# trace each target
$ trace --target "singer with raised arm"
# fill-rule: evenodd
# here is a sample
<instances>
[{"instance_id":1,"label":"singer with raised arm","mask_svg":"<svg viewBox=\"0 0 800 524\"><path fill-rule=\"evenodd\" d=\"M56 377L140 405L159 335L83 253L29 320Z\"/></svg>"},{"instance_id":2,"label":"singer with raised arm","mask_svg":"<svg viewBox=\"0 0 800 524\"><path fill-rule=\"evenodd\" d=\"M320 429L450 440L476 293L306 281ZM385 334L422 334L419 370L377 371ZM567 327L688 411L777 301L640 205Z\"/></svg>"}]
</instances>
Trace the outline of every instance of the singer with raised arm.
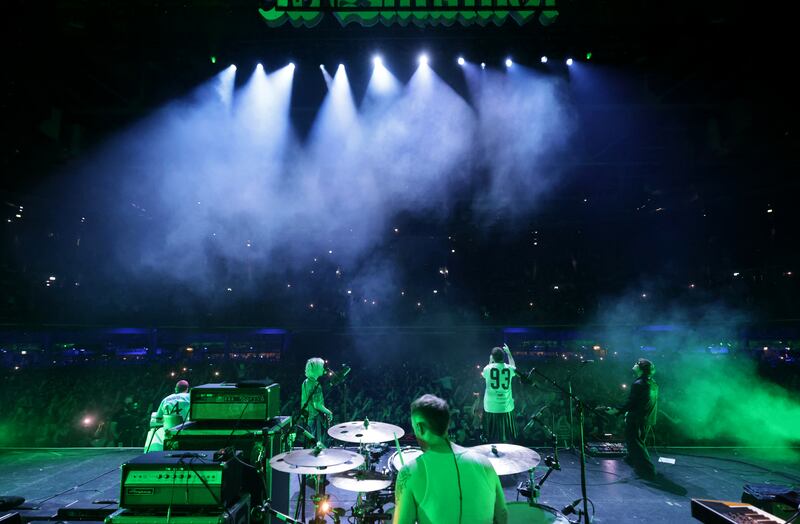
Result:
<instances>
[{"instance_id":1,"label":"singer with raised arm","mask_svg":"<svg viewBox=\"0 0 800 524\"><path fill-rule=\"evenodd\" d=\"M505 343L502 348L496 347L491 350L489 363L483 368L482 375L485 381L483 429L483 437L486 442L495 443L511 442L517 438L517 428L514 413L514 403L512 387L512 380L517 374L514 359L507 345ZM507 356L508 364L504 363Z\"/></svg>"},{"instance_id":2,"label":"singer with raised arm","mask_svg":"<svg viewBox=\"0 0 800 524\"><path fill-rule=\"evenodd\" d=\"M301 416L305 421L308 428L318 442L324 442L327 429L333 416L332 412L325 406L322 388L319 379L325 372L325 361L321 358L316 357L308 359L305 368L305 378L301 390Z\"/></svg>"},{"instance_id":3,"label":"singer with raised arm","mask_svg":"<svg viewBox=\"0 0 800 524\"><path fill-rule=\"evenodd\" d=\"M652 479L656 477L656 472L645 444L645 438L651 427L656 423L658 396L659 391L658 386L653 378L655 367L652 362L641 357L635 364L632 369L636 377L630 388L629 396L625 404L617 408L604 408L608 414L625 414L625 437L628 453L625 461L633 467L637 475L646 479Z\"/></svg>"}]
</instances>

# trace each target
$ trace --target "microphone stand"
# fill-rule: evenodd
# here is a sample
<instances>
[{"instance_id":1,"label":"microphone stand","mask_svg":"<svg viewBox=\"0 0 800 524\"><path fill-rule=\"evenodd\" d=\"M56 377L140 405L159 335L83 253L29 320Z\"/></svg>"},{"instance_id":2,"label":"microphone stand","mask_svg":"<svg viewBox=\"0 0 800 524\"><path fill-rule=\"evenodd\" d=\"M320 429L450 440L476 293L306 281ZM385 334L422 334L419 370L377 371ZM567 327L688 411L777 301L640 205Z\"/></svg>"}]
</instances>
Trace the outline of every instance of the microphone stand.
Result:
<instances>
[{"instance_id":1,"label":"microphone stand","mask_svg":"<svg viewBox=\"0 0 800 524\"><path fill-rule=\"evenodd\" d=\"M580 363L578 368L568 374L567 379L568 384L569 406L570 443L569 449L574 451L574 416L573 393L572 379L583 370L583 365L587 362L585 361Z\"/></svg>"},{"instance_id":2,"label":"microphone stand","mask_svg":"<svg viewBox=\"0 0 800 524\"><path fill-rule=\"evenodd\" d=\"M558 454L558 442L557 435L551 429L551 428L542 422L537 414L532 417L532 422L537 422L546 432L548 436L552 441L554 455L545 457L544 462L548 469L544 476L537 482L535 479L535 466L529 469L529 481L528 479L529 492L528 497L530 506L537 503L542 486L546 481L554 470L561 470ZM522 482L518 488L518 492L525 493Z\"/></svg>"},{"instance_id":3,"label":"microphone stand","mask_svg":"<svg viewBox=\"0 0 800 524\"><path fill-rule=\"evenodd\" d=\"M584 411L586 406L584 402L571 391L564 388L554 380L537 369L533 367L532 371L547 382L563 393L567 395L570 400L575 402L578 410L580 445L579 455L580 461L581 485L581 490L583 510L583 520L584 524L589 524L588 501L587 497L586 474L585 438L584 431Z\"/></svg>"}]
</instances>

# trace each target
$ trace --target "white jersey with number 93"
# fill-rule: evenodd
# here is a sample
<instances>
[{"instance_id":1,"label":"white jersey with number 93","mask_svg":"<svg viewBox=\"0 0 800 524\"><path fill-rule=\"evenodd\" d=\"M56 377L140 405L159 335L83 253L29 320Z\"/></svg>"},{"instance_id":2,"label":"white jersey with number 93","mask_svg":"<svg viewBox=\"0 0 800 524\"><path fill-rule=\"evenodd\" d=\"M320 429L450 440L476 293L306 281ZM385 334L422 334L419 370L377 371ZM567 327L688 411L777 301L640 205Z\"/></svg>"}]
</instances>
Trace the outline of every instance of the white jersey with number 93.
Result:
<instances>
[{"instance_id":1,"label":"white jersey with number 93","mask_svg":"<svg viewBox=\"0 0 800 524\"><path fill-rule=\"evenodd\" d=\"M516 368L503 363L490 363L484 367L482 375L486 383L484 399L484 411L491 413L505 413L514 410L514 403L512 391L512 380L516 373Z\"/></svg>"}]
</instances>

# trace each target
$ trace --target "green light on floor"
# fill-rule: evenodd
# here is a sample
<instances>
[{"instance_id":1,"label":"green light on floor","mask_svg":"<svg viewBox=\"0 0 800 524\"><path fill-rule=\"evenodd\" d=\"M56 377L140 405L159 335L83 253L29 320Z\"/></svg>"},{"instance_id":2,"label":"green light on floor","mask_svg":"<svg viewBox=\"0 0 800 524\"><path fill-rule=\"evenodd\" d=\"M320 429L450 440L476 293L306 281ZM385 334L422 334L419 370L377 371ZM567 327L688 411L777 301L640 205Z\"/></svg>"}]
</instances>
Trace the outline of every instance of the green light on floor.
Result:
<instances>
[{"instance_id":1,"label":"green light on floor","mask_svg":"<svg viewBox=\"0 0 800 524\"><path fill-rule=\"evenodd\" d=\"M586 60L591 60L592 56L592 53L591 52L587 52L586 55Z\"/></svg>"},{"instance_id":2,"label":"green light on floor","mask_svg":"<svg viewBox=\"0 0 800 524\"><path fill-rule=\"evenodd\" d=\"M211 55L210 60L212 64L216 64L216 56Z\"/></svg>"}]
</instances>

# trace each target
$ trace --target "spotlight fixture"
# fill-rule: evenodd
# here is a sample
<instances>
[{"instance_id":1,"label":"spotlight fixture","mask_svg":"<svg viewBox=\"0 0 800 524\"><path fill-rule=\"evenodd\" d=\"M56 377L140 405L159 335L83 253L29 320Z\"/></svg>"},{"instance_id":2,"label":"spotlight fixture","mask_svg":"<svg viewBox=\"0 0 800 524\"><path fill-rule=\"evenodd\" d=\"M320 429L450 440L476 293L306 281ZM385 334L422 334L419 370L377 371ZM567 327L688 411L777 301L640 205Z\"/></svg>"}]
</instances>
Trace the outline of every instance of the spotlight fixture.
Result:
<instances>
[{"instance_id":1,"label":"spotlight fixture","mask_svg":"<svg viewBox=\"0 0 800 524\"><path fill-rule=\"evenodd\" d=\"M420 55L418 60L420 65L427 65L429 61L428 55L424 53Z\"/></svg>"},{"instance_id":2,"label":"spotlight fixture","mask_svg":"<svg viewBox=\"0 0 800 524\"><path fill-rule=\"evenodd\" d=\"M237 69L237 66L235 64L231 64L229 67L234 71L238 70Z\"/></svg>"},{"instance_id":3,"label":"spotlight fixture","mask_svg":"<svg viewBox=\"0 0 800 524\"><path fill-rule=\"evenodd\" d=\"M513 62L511 58L507 58L505 61L505 65L508 69L509 68L513 65Z\"/></svg>"},{"instance_id":4,"label":"spotlight fixture","mask_svg":"<svg viewBox=\"0 0 800 524\"><path fill-rule=\"evenodd\" d=\"M376 67L382 66L382 59L380 55L375 55L373 58L373 65Z\"/></svg>"},{"instance_id":5,"label":"spotlight fixture","mask_svg":"<svg viewBox=\"0 0 800 524\"><path fill-rule=\"evenodd\" d=\"M572 66L573 64L573 60L572 58L568 58L566 61L566 65L568 66Z\"/></svg>"},{"instance_id":6,"label":"spotlight fixture","mask_svg":"<svg viewBox=\"0 0 800 524\"><path fill-rule=\"evenodd\" d=\"M296 67L294 63L292 62L291 61L288 65L289 68L293 70Z\"/></svg>"},{"instance_id":7,"label":"spotlight fixture","mask_svg":"<svg viewBox=\"0 0 800 524\"><path fill-rule=\"evenodd\" d=\"M338 64L338 69L344 69L345 67L343 63L339 63L341 64Z\"/></svg>"},{"instance_id":8,"label":"spotlight fixture","mask_svg":"<svg viewBox=\"0 0 800 524\"><path fill-rule=\"evenodd\" d=\"M485 70L486 66L485 62L481 62L481 64L480 65L483 70L484 68Z\"/></svg>"},{"instance_id":9,"label":"spotlight fixture","mask_svg":"<svg viewBox=\"0 0 800 524\"><path fill-rule=\"evenodd\" d=\"M259 70L263 70L263 65L259 62L256 67Z\"/></svg>"},{"instance_id":10,"label":"spotlight fixture","mask_svg":"<svg viewBox=\"0 0 800 524\"><path fill-rule=\"evenodd\" d=\"M462 57L458 57L457 61L458 65L462 66L465 65L465 59Z\"/></svg>"},{"instance_id":11,"label":"spotlight fixture","mask_svg":"<svg viewBox=\"0 0 800 524\"><path fill-rule=\"evenodd\" d=\"M541 63L544 64L548 62L548 60L547 56L542 56L540 60Z\"/></svg>"},{"instance_id":12,"label":"spotlight fixture","mask_svg":"<svg viewBox=\"0 0 800 524\"><path fill-rule=\"evenodd\" d=\"M324 70L325 69L324 64L320 64L319 66L321 70Z\"/></svg>"}]
</instances>

